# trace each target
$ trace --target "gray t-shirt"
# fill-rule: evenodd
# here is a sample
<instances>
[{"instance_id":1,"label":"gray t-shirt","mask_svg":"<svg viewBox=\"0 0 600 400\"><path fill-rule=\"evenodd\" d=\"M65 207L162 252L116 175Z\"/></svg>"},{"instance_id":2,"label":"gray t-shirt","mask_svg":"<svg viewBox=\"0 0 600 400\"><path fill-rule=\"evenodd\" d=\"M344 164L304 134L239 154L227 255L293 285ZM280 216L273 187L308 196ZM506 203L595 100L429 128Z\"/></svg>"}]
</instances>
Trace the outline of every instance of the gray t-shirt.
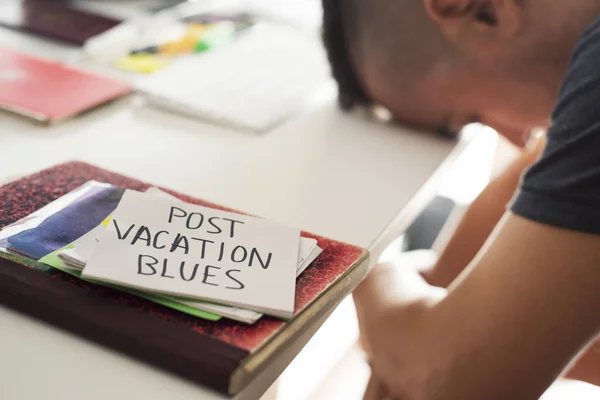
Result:
<instances>
[{"instance_id":1,"label":"gray t-shirt","mask_svg":"<svg viewBox=\"0 0 600 400\"><path fill-rule=\"evenodd\" d=\"M572 57L569 69L561 88L557 105L552 115L553 124L547 134L547 145L541 158L524 176L520 189L510 207L513 213L538 222L563 228L596 234L600 234L600 17L586 31L578 43Z\"/></svg>"}]
</instances>

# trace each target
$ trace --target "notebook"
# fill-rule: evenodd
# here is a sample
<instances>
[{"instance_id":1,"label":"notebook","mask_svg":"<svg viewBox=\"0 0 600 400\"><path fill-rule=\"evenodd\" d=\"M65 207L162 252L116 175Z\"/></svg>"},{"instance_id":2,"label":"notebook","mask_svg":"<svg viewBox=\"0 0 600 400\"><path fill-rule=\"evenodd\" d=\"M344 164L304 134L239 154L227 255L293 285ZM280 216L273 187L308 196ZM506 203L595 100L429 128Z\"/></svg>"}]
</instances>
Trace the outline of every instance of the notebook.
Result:
<instances>
[{"instance_id":1,"label":"notebook","mask_svg":"<svg viewBox=\"0 0 600 400\"><path fill-rule=\"evenodd\" d=\"M37 58L4 48L0 48L0 108L7 110L44 122L56 122L72 116L131 92L130 85L94 74L62 65L56 62Z\"/></svg>"},{"instance_id":2,"label":"notebook","mask_svg":"<svg viewBox=\"0 0 600 400\"><path fill-rule=\"evenodd\" d=\"M275 375L281 373L283 366L272 361L284 353L313 323L324 318L338 302L352 290L366 273L369 253L361 248L304 232L301 236L316 239L323 252L298 279L296 285L295 312L288 322L266 316L251 325L225 319L210 321L190 316L123 292L85 282L55 269L13 254L0 253L0 304L43 320L141 360L228 395L236 395L258 375L268 369ZM134 190L146 191L151 185L83 163L75 162L57 166L0 187L0 229L17 221L91 180L108 183ZM219 209L223 207L164 189L171 194L186 202Z\"/></svg>"},{"instance_id":3,"label":"notebook","mask_svg":"<svg viewBox=\"0 0 600 400\"><path fill-rule=\"evenodd\" d=\"M0 24L7 27L37 34L48 37L83 46L88 40L117 26L122 22L120 20L72 8L67 2L55 0L5 0L0 3Z\"/></svg>"},{"instance_id":4,"label":"notebook","mask_svg":"<svg viewBox=\"0 0 600 400\"><path fill-rule=\"evenodd\" d=\"M137 81L136 88L145 95L150 104L173 112L219 124L253 132L264 132L276 126L298 112L314 98L329 80L330 70L324 50L318 38L297 29L273 23L262 22L246 30L235 41L207 52L178 58L165 69Z\"/></svg>"}]
</instances>

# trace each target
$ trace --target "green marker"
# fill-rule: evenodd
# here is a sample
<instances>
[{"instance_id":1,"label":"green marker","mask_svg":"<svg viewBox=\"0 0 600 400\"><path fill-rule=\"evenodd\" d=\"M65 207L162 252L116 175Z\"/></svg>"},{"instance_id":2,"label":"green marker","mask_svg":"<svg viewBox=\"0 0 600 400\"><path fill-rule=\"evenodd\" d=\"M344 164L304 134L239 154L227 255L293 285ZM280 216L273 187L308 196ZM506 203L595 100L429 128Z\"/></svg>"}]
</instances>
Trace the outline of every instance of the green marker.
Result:
<instances>
[{"instance_id":1,"label":"green marker","mask_svg":"<svg viewBox=\"0 0 600 400\"><path fill-rule=\"evenodd\" d=\"M200 41L198 41L193 51L196 53L204 52L229 42L232 40L236 32L234 24L230 23L221 23L216 27L214 28L203 37Z\"/></svg>"}]
</instances>

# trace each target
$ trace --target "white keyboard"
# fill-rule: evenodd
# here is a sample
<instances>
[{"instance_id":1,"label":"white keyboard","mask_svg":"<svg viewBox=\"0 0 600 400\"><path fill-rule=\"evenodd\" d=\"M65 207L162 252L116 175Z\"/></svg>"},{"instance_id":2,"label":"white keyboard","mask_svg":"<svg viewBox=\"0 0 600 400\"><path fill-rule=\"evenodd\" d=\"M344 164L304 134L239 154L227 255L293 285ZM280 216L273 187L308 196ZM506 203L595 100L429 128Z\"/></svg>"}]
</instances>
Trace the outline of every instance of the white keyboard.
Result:
<instances>
[{"instance_id":1,"label":"white keyboard","mask_svg":"<svg viewBox=\"0 0 600 400\"><path fill-rule=\"evenodd\" d=\"M145 94L151 103L175 112L211 121L217 123L258 132L266 131L288 118L303 107L329 80L330 72L325 52L318 37L290 27L269 23L260 23L242 34L240 38L230 44L203 54L190 55L177 59L166 69L139 82L138 89Z\"/></svg>"}]
</instances>

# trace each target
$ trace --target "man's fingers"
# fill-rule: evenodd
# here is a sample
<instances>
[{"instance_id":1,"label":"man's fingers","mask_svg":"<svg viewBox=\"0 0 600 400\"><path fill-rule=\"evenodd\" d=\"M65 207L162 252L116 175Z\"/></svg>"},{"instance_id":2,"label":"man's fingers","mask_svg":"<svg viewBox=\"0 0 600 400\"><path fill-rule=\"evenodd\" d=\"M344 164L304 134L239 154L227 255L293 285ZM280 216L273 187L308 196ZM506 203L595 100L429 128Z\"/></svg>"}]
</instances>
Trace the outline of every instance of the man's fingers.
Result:
<instances>
[{"instance_id":1,"label":"man's fingers","mask_svg":"<svg viewBox=\"0 0 600 400\"><path fill-rule=\"evenodd\" d=\"M386 400L388 396L388 393L383 384L374 374L371 374L368 384L363 397L363 400Z\"/></svg>"}]
</instances>

